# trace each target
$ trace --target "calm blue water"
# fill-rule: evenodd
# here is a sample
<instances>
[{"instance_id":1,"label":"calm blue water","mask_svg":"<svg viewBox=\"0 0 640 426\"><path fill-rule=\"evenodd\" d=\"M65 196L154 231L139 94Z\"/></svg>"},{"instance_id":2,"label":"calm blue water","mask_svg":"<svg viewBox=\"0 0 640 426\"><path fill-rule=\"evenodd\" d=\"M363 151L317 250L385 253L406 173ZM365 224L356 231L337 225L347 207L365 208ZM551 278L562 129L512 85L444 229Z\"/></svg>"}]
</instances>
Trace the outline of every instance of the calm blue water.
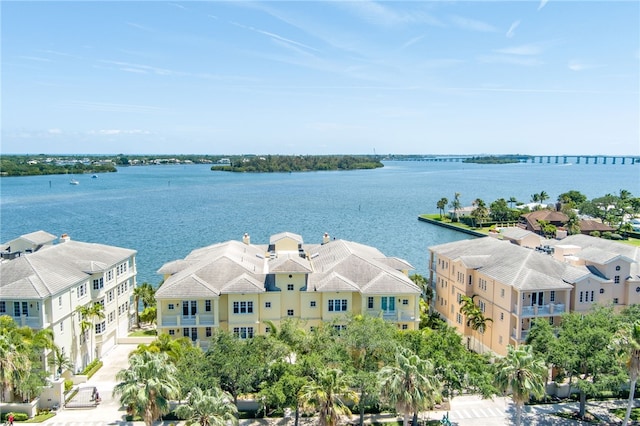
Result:
<instances>
[{"instance_id":1,"label":"calm blue water","mask_svg":"<svg viewBox=\"0 0 640 426\"><path fill-rule=\"evenodd\" d=\"M452 199L455 192L461 193L462 205L470 205L475 198L482 198L488 204L496 199L514 196L519 200L529 202L531 194L546 191L553 201L561 193L575 188L591 198L625 189L640 196L640 165L582 165L536 164L482 165L458 163L387 162L383 169L362 171L277 174L244 174L213 172L205 165L152 166L120 168L117 173L101 174L96 180L87 175L76 176L80 185L69 185L70 176L13 177L0 179L0 241L7 241L25 233L43 229L57 236L67 232L73 239L131 248L138 251L138 281L157 284L161 277L154 272L166 262L183 257L196 248L231 239L240 240L246 231L250 234L253 243L264 244L273 233L288 231L300 234L307 243L319 243L324 232L329 232L331 236L375 246L388 255L406 259L416 267L415 272L428 275L427 246L470 237L418 221L417 216L422 213L437 213L436 203L442 197Z\"/></svg>"}]
</instances>

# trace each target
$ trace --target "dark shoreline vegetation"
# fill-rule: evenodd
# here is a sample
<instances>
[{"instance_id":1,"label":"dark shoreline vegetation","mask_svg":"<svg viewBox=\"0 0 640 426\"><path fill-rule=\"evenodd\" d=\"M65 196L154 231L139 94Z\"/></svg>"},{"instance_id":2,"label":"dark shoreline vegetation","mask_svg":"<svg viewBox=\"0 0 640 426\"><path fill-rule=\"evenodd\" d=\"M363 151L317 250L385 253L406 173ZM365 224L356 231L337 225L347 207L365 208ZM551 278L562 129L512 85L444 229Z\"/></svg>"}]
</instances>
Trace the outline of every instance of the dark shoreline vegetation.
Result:
<instances>
[{"instance_id":1,"label":"dark shoreline vegetation","mask_svg":"<svg viewBox=\"0 0 640 426\"><path fill-rule=\"evenodd\" d=\"M268 155L264 156L250 155L227 156L215 155L132 155L126 156L122 154L114 155L39 155L3 155L0 159L0 176L4 177L13 176L26 176L68 174L90 174L112 172L117 172L117 166L132 166L178 164L212 164L211 170L218 171L247 172L285 172L371 169L384 167L378 156L354 155L308 155L302 156Z\"/></svg>"},{"instance_id":2,"label":"dark shoreline vegetation","mask_svg":"<svg viewBox=\"0 0 640 426\"><path fill-rule=\"evenodd\" d=\"M267 155L267 156L235 158L229 158L229 164L220 165L216 164L210 170L219 171L244 172L290 172L313 171L347 170L366 169L373 169L383 167L379 159L369 156L291 156Z\"/></svg>"}]
</instances>

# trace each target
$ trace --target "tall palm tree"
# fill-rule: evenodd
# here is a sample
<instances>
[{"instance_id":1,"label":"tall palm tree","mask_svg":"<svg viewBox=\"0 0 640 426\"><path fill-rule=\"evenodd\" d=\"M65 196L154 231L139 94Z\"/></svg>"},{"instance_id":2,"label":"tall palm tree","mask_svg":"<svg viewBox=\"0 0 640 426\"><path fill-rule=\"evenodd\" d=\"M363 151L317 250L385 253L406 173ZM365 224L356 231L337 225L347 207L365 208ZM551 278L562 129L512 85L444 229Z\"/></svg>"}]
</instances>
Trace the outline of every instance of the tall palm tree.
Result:
<instances>
[{"instance_id":1,"label":"tall palm tree","mask_svg":"<svg viewBox=\"0 0 640 426\"><path fill-rule=\"evenodd\" d=\"M442 197L437 203L437 207L439 211L440 215L441 220L442 219L444 211L449 201L448 200L446 197Z\"/></svg>"},{"instance_id":2,"label":"tall palm tree","mask_svg":"<svg viewBox=\"0 0 640 426\"><path fill-rule=\"evenodd\" d=\"M408 426L410 415L416 416L419 411L430 408L434 405L440 393L440 384L435 377L433 365L427 360L422 360L415 354L409 352L403 353L399 350L396 355L396 364L383 367L379 374L380 382L384 398L395 407L398 412L403 414L403 426Z\"/></svg>"},{"instance_id":3,"label":"tall palm tree","mask_svg":"<svg viewBox=\"0 0 640 426\"><path fill-rule=\"evenodd\" d=\"M187 420L187 424L197 423L202 426L226 426L230 423L234 425L238 425L237 408L233 402L233 397L216 386L215 386L204 391L197 387L192 388L187 397L187 404L179 406L176 410L176 415L181 418Z\"/></svg>"},{"instance_id":4,"label":"tall palm tree","mask_svg":"<svg viewBox=\"0 0 640 426\"><path fill-rule=\"evenodd\" d=\"M88 331L90 342L88 354L90 363L93 359L94 351L94 347L95 323L96 319L105 319L104 306L100 303L94 303L90 305L83 305L77 306L76 311L80 317L80 323L81 333L86 335Z\"/></svg>"},{"instance_id":5,"label":"tall palm tree","mask_svg":"<svg viewBox=\"0 0 640 426\"><path fill-rule=\"evenodd\" d=\"M543 202L550 198L548 194L544 190L542 191L541 191L539 195L539 199L540 203L545 203Z\"/></svg>"},{"instance_id":6,"label":"tall palm tree","mask_svg":"<svg viewBox=\"0 0 640 426\"><path fill-rule=\"evenodd\" d=\"M334 426L338 424L339 417L342 415L351 415L349 408L344 403L345 399L358 403L358 396L356 392L351 389L345 375L344 377L338 369L327 369L320 372L317 378L312 380L301 388L300 395L300 399L305 406L312 406L319 410L319 419L318 424L321 426Z\"/></svg>"},{"instance_id":7,"label":"tall palm tree","mask_svg":"<svg viewBox=\"0 0 640 426\"><path fill-rule=\"evenodd\" d=\"M59 376L66 370L74 370L74 365L70 359L62 350L58 345L54 345L53 350L50 355L51 364L54 370L54 375Z\"/></svg>"},{"instance_id":8,"label":"tall palm tree","mask_svg":"<svg viewBox=\"0 0 640 426\"><path fill-rule=\"evenodd\" d=\"M489 217L489 211L483 199L477 198L473 203L475 209L471 213L471 215L474 220L474 226L478 223L482 226L482 225Z\"/></svg>"},{"instance_id":9,"label":"tall palm tree","mask_svg":"<svg viewBox=\"0 0 640 426\"><path fill-rule=\"evenodd\" d=\"M627 325L618 332L615 338L616 348L626 364L630 380L630 389L628 403L626 413L623 422L623 426L628 424L630 417L632 408L634 404L634 396L637 380L640 373L640 321L636 321L635 323Z\"/></svg>"},{"instance_id":10,"label":"tall palm tree","mask_svg":"<svg viewBox=\"0 0 640 426\"><path fill-rule=\"evenodd\" d=\"M461 205L460 198L461 194L457 192L454 194L454 198L451 202L450 206L452 207L453 211L453 219L457 222L459 219L458 215L458 211L461 207Z\"/></svg>"},{"instance_id":11,"label":"tall palm tree","mask_svg":"<svg viewBox=\"0 0 640 426\"><path fill-rule=\"evenodd\" d=\"M517 197L511 196L507 201L509 205L510 208L513 208L513 205L518 203L518 202L516 198Z\"/></svg>"},{"instance_id":12,"label":"tall palm tree","mask_svg":"<svg viewBox=\"0 0 640 426\"><path fill-rule=\"evenodd\" d=\"M495 376L496 386L504 392L511 392L513 401L516 406L516 426L521 425L522 410L522 406L533 396L540 398L545 394L545 383L547 375L547 368L543 359L534 355L531 347L527 345L523 345L516 349L509 344L507 356L500 359L494 364L495 368Z\"/></svg>"},{"instance_id":13,"label":"tall palm tree","mask_svg":"<svg viewBox=\"0 0 640 426\"><path fill-rule=\"evenodd\" d=\"M127 408L132 415L139 415L143 418L145 425L149 426L162 415L169 411L169 400L178 397L180 389L176 376L177 371L175 365L168 360L168 356L164 353L143 352L132 356L129 360L129 368L121 370L116 374L116 379L120 381L114 388L113 392L114 396L120 395L120 403Z\"/></svg>"}]
</instances>

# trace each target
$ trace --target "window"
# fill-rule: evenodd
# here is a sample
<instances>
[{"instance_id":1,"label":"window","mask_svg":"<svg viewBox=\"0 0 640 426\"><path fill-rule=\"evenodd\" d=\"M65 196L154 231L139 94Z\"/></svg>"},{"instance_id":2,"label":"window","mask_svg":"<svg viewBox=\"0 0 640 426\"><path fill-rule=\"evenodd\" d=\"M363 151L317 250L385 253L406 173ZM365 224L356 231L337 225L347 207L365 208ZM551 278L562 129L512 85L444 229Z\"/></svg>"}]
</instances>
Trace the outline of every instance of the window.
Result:
<instances>
[{"instance_id":1,"label":"window","mask_svg":"<svg viewBox=\"0 0 640 426\"><path fill-rule=\"evenodd\" d=\"M233 302L233 313L236 314L242 314L253 313L253 302L251 301L243 301L239 302Z\"/></svg>"},{"instance_id":2,"label":"window","mask_svg":"<svg viewBox=\"0 0 640 426\"><path fill-rule=\"evenodd\" d=\"M207 312L211 312L211 300L205 300L205 311Z\"/></svg>"},{"instance_id":3,"label":"window","mask_svg":"<svg viewBox=\"0 0 640 426\"><path fill-rule=\"evenodd\" d=\"M334 330L338 332L339 333L344 330L346 330L346 325L334 325Z\"/></svg>"},{"instance_id":4,"label":"window","mask_svg":"<svg viewBox=\"0 0 640 426\"><path fill-rule=\"evenodd\" d=\"M113 311L108 314L108 323L112 323L115 319L115 311Z\"/></svg>"},{"instance_id":5,"label":"window","mask_svg":"<svg viewBox=\"0 0 640 426\"><path fill-rule=\"evenodd\" d=\"M113 290L111 290L107 292L107 302L109 302L113 301L114 297Z\"/></svg>"},{"instance_id":6,"label":"window","mask_svg":"<svg viewBox=\"0 0 640 426\"><path fill-rule=\"evenodd\" d=\"M402 330L406 330L408 329L408 325L406 324L402 324Z\"/></svg>"},{"instance_id":7,"label":"window","mask_svg":"<svg viewBox=\"0 0 640 426\"><path fill-rule=\"evenodd\" d=\"M484 301L480 300L479 303L479 307L481 312L484 313L486 309L486 303Z\"/></svg>"},{"instance_id":8,"label":"window","mask_svg":"<svg viewBox=\"0 0 640 426\"><path fill-rule=\"evenodd\" d=\"M583 293L581 290L579 293L579 302L582 303L583 301Z\"/></svg>"},{"instance_id":9,"label":"window","mask_svg":"<svg viewBox=\"0 0 640 426\"><path fill-rule=\"evenodd\" d=\"M290 316L294 316L294 310L292 309L288 309L287 311L287 315Z\"/></svg>"},{"instance_id":10,"label":"window","mask_svg":"<svg viewBox=\"0 0 640 426\"><path fill-rule=\"evenodd\" d=\"M62 296L59 296L58 300L58 304L60 308L62 305Z\"/></svg>"},{"instance_id":11,"label":"window","mask_svg":"<svg viewBox=\"0 0 640 426\"><path fill-rule=\"evenodd\" d=\"M271 302L265 302L265 308L271 308Z\"/></svg>"},{"instance_id":12,"label":"window","mask_svg":"<svg viewBox=\"0 0 640 426\"><path fill-rule=\"evenodd\" d=\"M287 284L287 290L289 291L293 291L294 289L294 284Z\"/></svg>"},{"instance_id":13,"label":"window","mask_svg":"<svg viewBox=\"0 0 640 426\"><path fill-rule=\"evenodd\" d=\"M549 324L553 326L554 324L554 319L553 317L549 317Z\"/></svg>"},{"instance_id":14,"label":"window","mask_svg":"<svg viewBox=\"0 0 640 426\"><path fill-rule=\"evenodd\" d=\"M403 305L407 305L409 304L409 300L407 299L403 299L402 302Z\"/></svg>"},{"instance_id":15,"label":"window","mask_svg":"<svg viewBox=\"0 0 640 426\"><path fill-rule=\"evenodd\" d=\"M620 277L621 276L617 275L614 278L614 282L615 284L619 284L620 282Z\"/></svg>"},{"instance_id":16,"label":"window","mask_svg":"<svg viewBox=\"0 0 640 426\"><path fill-rule=\"evenodd\" d=\"M504 314L502 311L500 314L500 320L503 321L504 319Z\"/></svg>"},{"instance_id":17,"label":"window","mask_svg":"<svg viewBox=\"0 0 640 426\"><path fill-rule=\"evenodd\" d=\"M593 302L594 300L594 291L591 291L590 294L590 301Z\"/></svg>"},{"instance_id":18,"label":"window","mask_svg":"<svg viewBox=\"0 0 640 426\"><path fill-rule=\"evenodd\" d=\"M171 329L169 331L169 335L172 336L176 335L175 334L175 330Z\"/></svg>"},{"instance_id":19,"label":"window","mask_svg":"<svg viewBox=\"0 0 640 426\"><path fill-rule=\"evenodd\" d=\"M188 328L183 328L183 337L189 337L190 331L190 329Z\"/></svg>"},{"instance_id":20,"label":"window","mask_svg":"<svg viewBox=\"0 0 640 426\"><path fill-rule=\"evenodd\" d=\"M5 314L6 312L6 302L4 301L0 301L0 314Z\"/></svg>"},{"instance_id":21,"label":"window","mask_svg":"<svg viewBox=\"0 0 640 426\"><path fill-rule=\"evenodd\" d=\"M554 302L555 300L555 291L550 291L550 302Z\"/></svg>"},{"instance_id":22,"label":"window","mask_svg":"<svg viewBox=\"0 0 640 426\"><path fill-rule=\"evenodd\" d=\"M104 332L106 330L106 326L104 321L100 322L102 323L95 324L95 332L96 334L100 334Z\"/></svg>"},{"instance_id":23,"label":"window","mask_svg":"<svg viewBox=\"0 0 640 426\"><path fill-rule=\"evenodd\" d=\"M62 322L60 322L60 333L63 333L64 331L64 323Z\"/></svg>"},{"instance_id":24,"label":"window","mask_svg":"<svg viewBox=\"0 0 640 426\"><path fill-rule=\"evenodd\" d=\"M329 299L328 302L328 311L331 312L343 311L347 311L347 299Z\"/></svg>"},{"instance_id":25,"label":"window","mask_svg":"<svg viewBox=\"0 0 640 426\"><path fill-rule=\"evenodd\" d=\"M456 313L456 321L458 324L462 324L462 317L461 313L457 312L459 313Z\"/></svg>"},{"instance_id":26,"label":"window","mask_svg":"<svg viewBox=\"0 0 640 426\"><path fill-rule=\"evenodd\" d=\"M254 334L254 330L253 327L233 327L233 332L235 336L241 339L253 338Z\"/></svg>"},{"instance_id":27,"label":"window","mask_svg":"<svg viewBox=\"0 0 640 426\"><path fill-rule=\"evenodd\" d=\"M316 306L316 301L312 300L311 302L310 300L310 307L315 308Z\"/></svg>"},{"instance_id":28,"label":"window","mask_svg":"<svg viewBox=\"0 0 640 426\"><path fill-rule=\"evenodd\" d=\"M505 289L503 288L500 293L501 293L501 297L504 297L505 295Z\"/></svg>"},{"instance_id":29,"label":"window","mask_svg":"<svg viewBox=\"0 0 640 426\"><path fill-rule=\"evenodd\" d=\"M471 285L473 284L472 277L472 275L469 275L468 278L468 284Z\"/></svg>"},{"instance_id":30,"label":"window","mask_svg":"<svg viewBox=\"0 0 640 426\"><path fill-rule=\"evenodd\" d=\"M109 270L108 272L107 270L107 281L111 281L113 278L113 270Z\"/></svg>"},{"instance_id":31,"label":"window","mask_svg":"<svg viewBox=\"0 0 640 426\"><path fill-rule=\"evenodd\" d=\"M620 265L617 265L615 268L616 271L620 271L621 268Z\"/></svg>"},{"instance_id":32,"label":"window","mask_svg":"<svg viewBox=\"0 0 640 426\"><path fill-rule=\"evenodd\" d=\"M367 308L369 309L373 309L374 305L374 297L368 297L367 302Z\"/></svg>"},{"instance_id":33,"label":"window","mask_svg":"<svg viewBox=\"0 0 640 426\"><path fill-rule=\"evenodd\" d=\"M605 290L606 289L602 288L599 290L600 294L604 294ZM638 292L638 289L637 290Z\"/></svg>"},{"instance_id":34,"label":"window","mask_svg":"<svg viewBox=\"0 0 640 426\"><path fill-rule=\"evenodd\" d=\"M87 288L87 284L85 283L84 283L77 287L77 298L81 298L81 297L85 296Z\"/></svg>"},{"instance_id":35,"label":"window","mask_svg":"<svg viewBox=\"0 0 640 426\"><path fill-rule=\"evenodd\" d=\"M618 304L619 303L619 299L618 298L614 298L613 301L614 304Z\"/></svg>"},{"instance_id":36,"label":"window","mask_svg":"<svg viewBox=\"0 0 640 426\"><path fill-rule=\"evenodd\" d=\"M93 288L94 290L98 290L103 288L104 284L103 278L98 278L100 279L94 279L93 282Z\"/></svg>"},{"instance_id":37,"label":"window","mask_svg":"<svg viewBox=\"0 0 640 426\"><path fill-rule=\"evenodd\" d=\"M28 304L25 300L25 302L22 302L22 315L24 316L28 316Z\"/></svg>"},{"instance_id":38,"label":"window","mask_svg":"<svg viewBox=\"0 0 640 426\"><path fill-rule=\"evenodd\" d=\"M169 303L168 305L168 309L170 310L174 310L175 309L175 305L173 303Z\"/></svg>"},{"instance_id":39,"label":"window","mask_svg":"<svg viewBox=\"0 0 640 426\"><path fill-rule=\"evenodd\" d=\"M212 328L210 327L206 327L205 329L205 333L206 337L211 337L212 335Z\"/></svg>"}]
</instances>

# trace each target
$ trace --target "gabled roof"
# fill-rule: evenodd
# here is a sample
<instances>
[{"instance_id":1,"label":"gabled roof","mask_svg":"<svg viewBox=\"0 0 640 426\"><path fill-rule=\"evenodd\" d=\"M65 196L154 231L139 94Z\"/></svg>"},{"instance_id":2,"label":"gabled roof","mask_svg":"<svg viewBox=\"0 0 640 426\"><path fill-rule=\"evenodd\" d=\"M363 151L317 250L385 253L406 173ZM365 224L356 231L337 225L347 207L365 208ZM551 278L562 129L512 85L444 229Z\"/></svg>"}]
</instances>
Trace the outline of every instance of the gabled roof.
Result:
<instances>
[{"instance_id":1,"label":"gabled roof","mask_svg":"<svg viewBox=\"0 0 640 426\"><path fill-rule=\"evenodd\" d=\"M269 240L270 244L274 244L279 241L286 238L289 238L295 240L300 244L304 243L301 235L289 232L283 232L281 233L275 234L271 236Z\"/></svg>"},{"instance_id":2,"label":"gabled roof","mask_svg":"<svg viewBox=\"0 0 640 426\"><path fill-rule=\"evenodd\" d=\"M580 277L588 275L589 271L583 267L577 267L555 259L549 255L493 238L484 237L472 240L464 240L430 247L431 251L437 255L446 257L454 261L463 261L468 267L472 267L489 277L520 290L548 290L572 288L570 284ZM478 260L476 264L471 263L471 259Z\"/></svg>"},{"instance_id":3,"label":"gabled roof","mask_svg":"<svg viewBox=\"0 0 640 426\"><path fill-rule=\"evenodd\" d=\"M99 244L74 241L70 241L53 245L48 245L33 253L23 255L15 259L0 263L0 293L3 299L30 298L45 298L57 294L81 283L88 279L93 273L102 271L126 260L137 253L134 250Z\"/></svg>"},{"instance_id":4,"label":"gabled roof","mask_svg":"<svg viewBox=\"0 0 640 426\"><path fill-rule=\"evenodd\" d=\"M194 285L194 280L208 289L210 294L235 293L254 293L267 291L268 277L275 274L307 273L306 291L344 291L377 294L420 293L421 289L400 271L414 268L407 262L397 258L389 258L373 247L342 240L333 240L325 244L308 246L307 257L302 257L297 253L278 252L274 258L266 255L264 247L235 241L228 241L195 250L182 260L170 262L161 267L157 272L171 275L155 293L158 299L181 298L188 294L187 286ZM286 232L271 237L271 243L283 238L293 238L297 241L302 241L302 237Z\"/></svg>"}]
</instances>

